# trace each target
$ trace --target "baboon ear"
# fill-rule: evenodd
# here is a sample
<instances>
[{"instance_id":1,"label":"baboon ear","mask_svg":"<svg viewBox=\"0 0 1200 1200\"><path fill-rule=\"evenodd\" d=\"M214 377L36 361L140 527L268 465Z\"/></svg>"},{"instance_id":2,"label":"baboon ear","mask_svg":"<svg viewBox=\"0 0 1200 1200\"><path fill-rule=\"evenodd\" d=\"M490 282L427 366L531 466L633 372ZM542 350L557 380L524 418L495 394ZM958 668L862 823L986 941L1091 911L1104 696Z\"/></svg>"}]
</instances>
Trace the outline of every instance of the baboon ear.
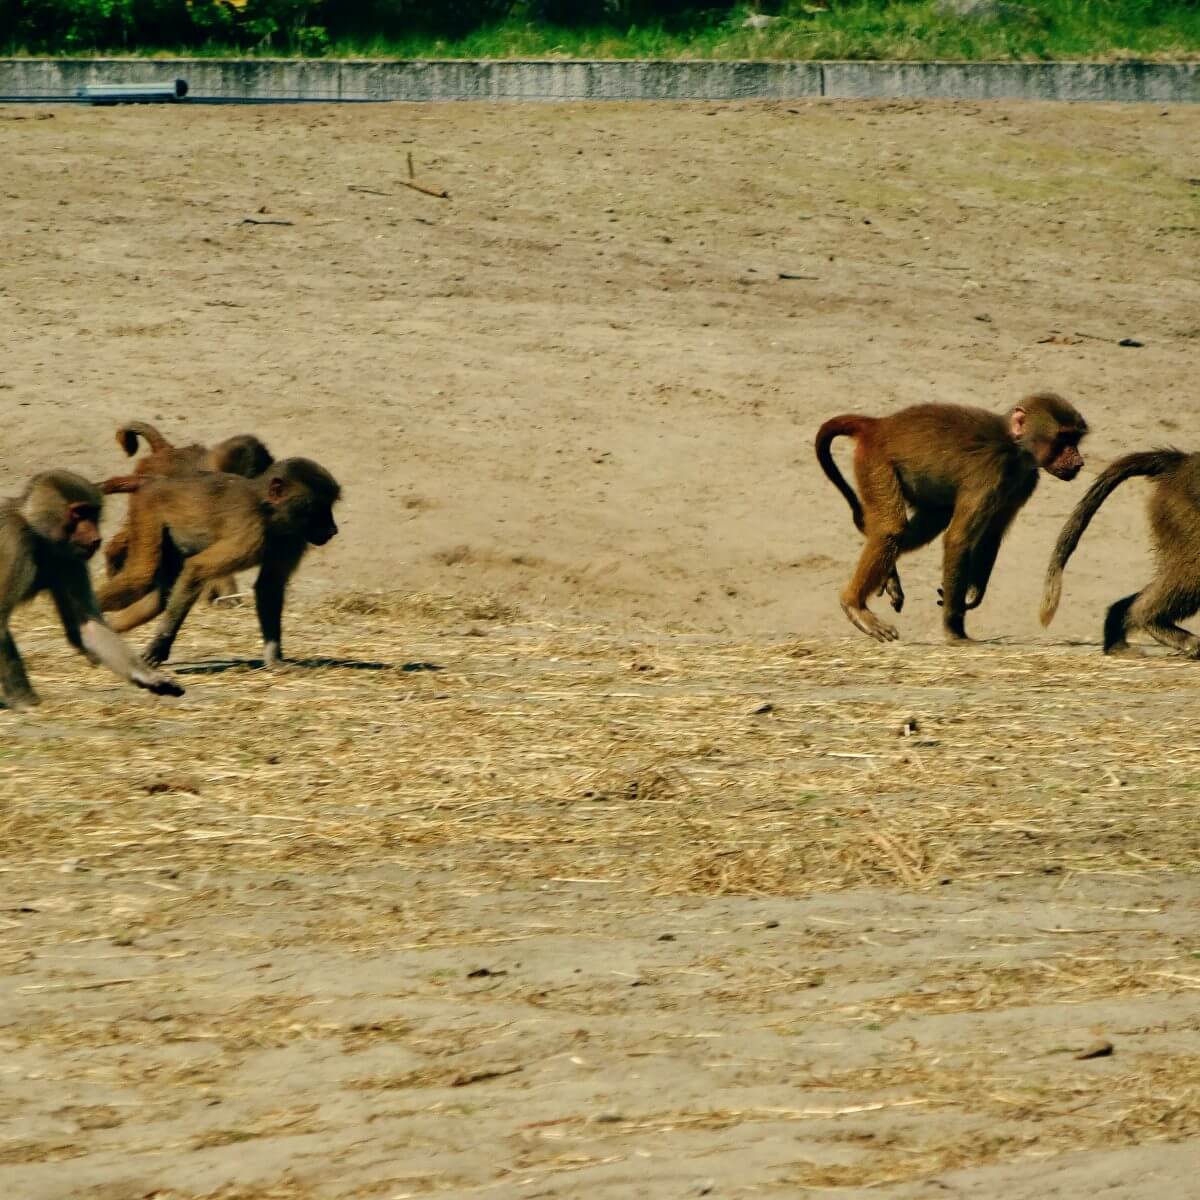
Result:
<instances>
[{"instance_id":1,"label":"baboon ear","mask_svg":"<svg viewBox=\"0 0 1200 1200\"><path fill-rule=\"evenodd\" d=\"M273 503L277 503L282 500L286 493L286 482L282 479L277 477L270 480L267 491L267 499Z\"/></svg>"},{"instance_id":2,"label":"baboon ear","mask_svg":"<svg viewBox=\"0 0 1200 1200\"><path fill-rule=\"evenodd\" d=\"M1010 433L1013 438L1019 438L1024 434L1026 426L1026 411L1022 406L1017 406L1011 411L1010 418Z\"/></svg>"}]
</instances>

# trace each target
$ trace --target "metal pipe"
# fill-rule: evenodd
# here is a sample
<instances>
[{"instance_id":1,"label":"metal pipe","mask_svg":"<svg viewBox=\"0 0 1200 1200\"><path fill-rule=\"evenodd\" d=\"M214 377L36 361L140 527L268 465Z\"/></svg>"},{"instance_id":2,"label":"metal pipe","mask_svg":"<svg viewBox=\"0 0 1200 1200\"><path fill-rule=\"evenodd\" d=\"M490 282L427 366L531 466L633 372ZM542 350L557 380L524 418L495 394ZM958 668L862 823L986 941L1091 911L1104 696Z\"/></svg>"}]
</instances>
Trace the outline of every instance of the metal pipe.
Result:
<instances>
[{"instance_id":1,"label":"metal pipe","mask_svg":"<svg viewBox=\"0 0 1200 1200\"><path fill-rule=\"evenodd\" d=\"M172 82L141 84L88 84L78 88L76 94L79 99L97 105L106 105L135 103L178 102L188 95L188 85L185 79L177 79Z\"/></svg>"}]
</instances>

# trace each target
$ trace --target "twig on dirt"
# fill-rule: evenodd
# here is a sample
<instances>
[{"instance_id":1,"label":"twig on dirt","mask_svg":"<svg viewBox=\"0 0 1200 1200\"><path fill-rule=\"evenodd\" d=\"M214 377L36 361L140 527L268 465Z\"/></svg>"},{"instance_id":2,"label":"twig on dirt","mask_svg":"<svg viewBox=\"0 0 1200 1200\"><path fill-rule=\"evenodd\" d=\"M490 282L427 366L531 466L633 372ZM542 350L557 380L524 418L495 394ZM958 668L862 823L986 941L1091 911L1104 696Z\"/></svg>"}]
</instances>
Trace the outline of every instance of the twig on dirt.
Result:
<instances>
[{"instance_id":1,"label":"twig on dirt","mask_svg":"<svg viewBox=\"0 0 1200 1200\"><path fill-rule=\"evenodd\" d=\"M449 199L449 195L448 191L430 188L414 182L405 180L400 180L401 185L430 196L443 199Z\"/></svg>"},{"instance_id":2,"label":"twig on dirt","mask_svg":"<svg viewBox=\"0 0 1200 1200\"><path fill-rule=\"evenodd\" d=\"M461 1087L517 1073L524 1069L520 1064L508 1067L489 1069L465 1073L457 1077L450 1082L451 1087Z\"/></svg>"},{"instance_id":3,"label":"twig on dirt","mask_svg":"<svg viewBox=\"0 0 1200 1200\"><path fill-rule=\"evenodd\" d=\"M153 976L123 977L87 983L70 983L35 985L23 986L20 990L24 992L70 991L79 991L98 990L110 987L138 983L154 978L164 978L161 973Z\"/></svg>"},{"instance_id":4,"label":"twig on dirt","mask_svg":"<svg viewBox=\"0 0 1200 1200\"><path fill-rule=\"evenodd\" d=\"M402 185L414 190L437 198L448 199L449 195L448 191L429 188L415 182L415 171L411 150L407 155L408 179L399 181Z\"/></svg>"},{"instance_id":5,"label":"twig on dirt","mask_svg":"<svg viewBox=\"0 0 1200 1200\"><path fill-rule=\"evenodd\" d=\"M806 280L815 281L819 280L819 276L786 272L778 272L778 278L782 280Z\"/></svg>"},{"instance_id":6,"label":"twig on dirt","mask_svg":"<svg viewBox=\"0 0 1200 1200\"><path fill-rule=\"evenodd\" d=\"M387 197L394 194L376 189L358 185L348 185L347 190L355 192Z\"/></svg>"},{"instance_id":7,"label":"twig on dirt","mask_svg":"<svg viewBox=\"0 0 1200 1200\"><path fill-rule=\"evenodd\" d=\"M279 219L266 219L247 217L243 217L240 224L262 225L285 226L291 226L295 223L291 220Z\"/></svg>"}]
</instances>

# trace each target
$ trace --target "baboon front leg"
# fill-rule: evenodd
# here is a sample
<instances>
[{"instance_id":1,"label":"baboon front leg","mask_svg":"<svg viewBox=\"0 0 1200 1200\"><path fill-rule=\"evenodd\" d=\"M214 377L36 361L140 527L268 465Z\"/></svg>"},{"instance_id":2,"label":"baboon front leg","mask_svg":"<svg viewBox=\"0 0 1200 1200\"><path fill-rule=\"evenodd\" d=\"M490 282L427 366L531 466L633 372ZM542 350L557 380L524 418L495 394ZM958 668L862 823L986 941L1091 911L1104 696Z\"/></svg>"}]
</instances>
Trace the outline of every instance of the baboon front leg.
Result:
<instances>
[{"instance_id":1,"label":"baboon front leg","mask_svg":"<svg viewBox=\"0 0 1200 1200\"><path fill-rule=\"evenodd\" d=\"M944 633L948 641L968 641L965 629L966 598L972 575L972 554L983 533L978 511L968 509L963 511L956 510L947 529L944 541L942 600L944 609L943 622Z\"/></svg>"},{"instance_id":2,"label":"baboon front leg","mask_svg":"<svg viewBox=\"0 0 1200 1200\"><path fill-rule=\"evenodd\" d=\"M1140 593L1135 593L1115 602L1107 611L1104 624L1103 643L1104 653L1115 655L1131 652L1127 639L1127 633L1129 621L1129 611Z\"/></svg>"},{"instance_id":3,"label":"baboon front leg","mask_svg":"<svg viewBox=\"0 0 1200 1200\"><path fill-rule=\"evenodd\" d=\"M970 553L967 589L964 598L965 609L969 611L978 607L984 599L1003 538L1009 523L1009 517L1006 513L992 520Z\"/></svg>"},{"instance_id":4,"label":"baboon front leg","mask_svg":"<svg viewBox=\"0 0 1200 1200\"><path fill-rule=\"evenodd\" d=\"M282 661L282 613L288 580L299 560L299 556L292 557L288 555L264 562L255 584L255 603L263 641L263 653L264 667L270 668Z\"/></svg>"},{"instance_id":5,"label":"baboon front leg","mask_svg":"<svg viewBox=\"0 0 1200 1200\"><path fill-rule=\"evenodd\" d=\"M38 698L31 685L18 650L5 622L0 628L0 690L9 709L18 710L33 706L39 703Z\"/></svg>"}]
</instances>

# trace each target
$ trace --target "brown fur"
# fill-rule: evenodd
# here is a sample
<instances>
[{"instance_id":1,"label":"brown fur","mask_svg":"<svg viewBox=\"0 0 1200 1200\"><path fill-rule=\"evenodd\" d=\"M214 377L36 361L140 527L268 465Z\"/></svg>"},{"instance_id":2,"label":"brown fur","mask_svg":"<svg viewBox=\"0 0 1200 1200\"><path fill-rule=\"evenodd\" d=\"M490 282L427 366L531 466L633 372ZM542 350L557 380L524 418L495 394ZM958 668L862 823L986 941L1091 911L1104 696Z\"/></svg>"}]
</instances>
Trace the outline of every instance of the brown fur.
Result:
<instances>
[{"instance_id":1,"label":"brown fur","mask_svg":"<svg viewBox=\"0 0 1200 1200\"><path fill-rule=\"evenodd\" d=\"M1142 590L1115 602L1107 612L1104 627L1104 653L1128 652L1128 632L1142 629L1157 641L1194 658L1200 658L1200 639L1176 624L1200 611L1200 455L1164 449L1130 454L1116 460L1103 471L1073 511L1060 534L1048 567L1041 609L1042 625L1051 623L1060 602L1063 570L1089 523L1107 497L1125 480L1139 475L1156 479L1148 504L1152 539L1159 565L1154 579Z\"/></svg>"},{"instance_id":2,"label":"brown fur","mask_svg":"<svg viewBox=\"0 0 1200 1200\"><path fill-rule=\"evenodd\" d=\"M68 471L49 471L35 476L18 498L0 504L0 689L9 708L22 708L38 703L9 628L12 611L43 591L49 591L57 607L67 640L94 663L100 662L122 678L159 694L181 695L183 690L167 675L148 668L104 621L92 589L86 564L100 544L99 522L103 498L95 485Z\"/></svg>"},{"instance_id":3,"label":"brown fur","mask_svg":"<svg viewBox=\"0 0 1200 1200\"><path fill-rule=\"evenodd\" d=\"M253 481L229 474L206 473L178 478L116 477L101 486L105 492L131 492L129 553L123 568L99 590L100 606L107 611L119 610L112 619L113 628L124 631L164 613L144 658L150 663L166 662L181 625L207 582L252 566L260 566L255 592L266 666L277 662L281 652L281 615L287 584L309 544L323 545L338 532L331 511L340 496L340 487L329 473L311 460L295 458L278 461Z\"/></svg>"},{"instance_id":4,"label":"brown fur","mask_svg":"<svg viewBox=\"0 0 1200 1200\"><path fill-rule=\"evenodd\" d=\"M157 428L145 422L136 421L128 423L117 430L116 442L129 457L137 453L139 437L145 440L149 450L134 466L135 474L175 478L202 472L225 472L250 478L260 475L274 460L264 443L253 435L236 435L226 439L210 449L200 444L177 447L170 443ZM127 523L110 537L104 548L106 573L110 578L121 569L128 551L129 531ZM205 590L205 598L212 602L237 594L236 578L229 576L213 581Z\"/></svg>"},{"instance_id":5,"label":"brown fur","mask_svg":"<svg viewBox=\"0 0 1200 1200\"><path fill-rule=\"evenodd\" d=\"M927 544L945 532L942 594L944 631L949 641L965 640L965 612L978 606L984 598L1000 545L1012 519L1036 489L1039 467L1063 479L1072 479L1084 462L1077 449L1088 425L1073 406L1054 393L1042 392L1029 396L1004 417L979 409L943 404L918 405L884 418L846 414L824 422L816 436L816 455L821 467L848 502L855 525L867 538L856 571L841 596L842 609L857 628L880 641L895 640L898 631L868 610L868 597L886 592L899 613L905 597L896 568L897 557ZM834 438L854 436L857 494L840 474L830 451Z\"/></svg>"}]
</instances>

